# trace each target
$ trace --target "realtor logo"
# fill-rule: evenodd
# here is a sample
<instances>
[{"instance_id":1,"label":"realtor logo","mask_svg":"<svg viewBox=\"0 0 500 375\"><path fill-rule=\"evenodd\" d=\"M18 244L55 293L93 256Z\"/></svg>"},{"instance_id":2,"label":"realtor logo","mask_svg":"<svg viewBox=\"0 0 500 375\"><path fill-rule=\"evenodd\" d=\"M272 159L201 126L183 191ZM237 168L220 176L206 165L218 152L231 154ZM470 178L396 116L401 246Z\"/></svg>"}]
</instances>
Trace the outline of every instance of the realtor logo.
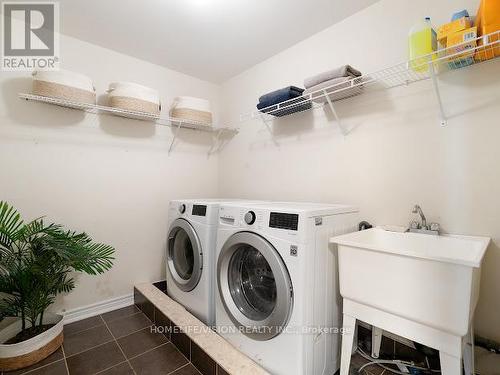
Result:
<instances>
[{"instance_id":1,"label":"realtor logo","mask_svg":"<svg viewBox=\"0 0 500 375\"><path fill-rule=\"evenodd\" d=\"M58 70L59 60L59 8L56 2L18 2L2 2L2 70L15 71L30 70Z\"/></svg>"}]
</instances>

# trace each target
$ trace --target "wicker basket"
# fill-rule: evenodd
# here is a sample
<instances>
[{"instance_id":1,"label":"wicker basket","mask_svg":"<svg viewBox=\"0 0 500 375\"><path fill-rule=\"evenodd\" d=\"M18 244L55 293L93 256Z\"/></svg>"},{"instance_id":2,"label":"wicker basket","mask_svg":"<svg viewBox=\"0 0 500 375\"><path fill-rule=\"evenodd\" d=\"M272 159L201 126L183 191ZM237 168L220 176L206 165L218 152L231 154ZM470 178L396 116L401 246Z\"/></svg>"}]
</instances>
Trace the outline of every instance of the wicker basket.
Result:
<instances>
[{"instance_id":1,"label":"wicker basket","mask_svg":"<svg viewBox=\"0 0 500 375\"><path fill-rule=\"evenodd\" d=\"M5 372L28 367L43 360L56 351L63 344L63 329L64 321L63 316L50 313L44 314L44 324L54 324L51 328L30 339L14 344L4 344L22 330L22 324L20 319L15 319L10 321L6 318L7 323L0 328L0 370Z\"/></svg>"},{"instance_id":2,"label":"wicker basket","mask_svg":"<svg viewBox=\"0 0 500 375\"><path fill-rule=\"evenodd\" d=\"M212 121L212 113L208 112L191 109L183 108L173 108L171 111L171 115L172 117L184 120L192 121L206 125L211 127Z\"/></svg>"},{"instance_id":3,"label":"wicker basket","mask_svg":"<svg viewBox=\"0 0 500 375\"><path fill-rule=\"evenodd\" d=\"M33 79L33 94L41 96L48 97L56 98L83 103L94 104L96 103L96 96L95 92L88 91L78 88L56 83Z\"/></svg>"},{"instance_id":4,"label":"wicker basket","mask_svg":"<svg viewBox=\"0 0 500 375\"><path fill-rule=\"evenodd\" d=\"M129 97L117 96L109 96L109 106L126 110L142 112L155 115L159 115L161 110L160 106L156 103L151 102Z\"/></svg>"}]
</instances>

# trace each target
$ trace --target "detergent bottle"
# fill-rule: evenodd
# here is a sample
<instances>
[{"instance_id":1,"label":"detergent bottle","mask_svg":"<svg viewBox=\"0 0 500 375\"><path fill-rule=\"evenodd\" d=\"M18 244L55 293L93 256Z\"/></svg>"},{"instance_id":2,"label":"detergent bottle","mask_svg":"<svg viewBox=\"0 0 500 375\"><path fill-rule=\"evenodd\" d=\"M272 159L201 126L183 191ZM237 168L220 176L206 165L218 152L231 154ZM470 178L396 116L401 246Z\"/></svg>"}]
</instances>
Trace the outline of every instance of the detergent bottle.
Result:
<instances>
[{"instance_id":1,"label":"detergent bottle","mask_svg":"<svg viewBox=\"0 0 500 375\"><path fill-rule=\"evenodd\" d=\"M431 24L430 18L426 17L425 19L417 24L410 30L409 37L409 53L410 67L416 72L426 72L428 69L429 55L437 51L437 35ZM431 59L435 59L437 56L433 54Z\"/></svg>"}]
</instances>

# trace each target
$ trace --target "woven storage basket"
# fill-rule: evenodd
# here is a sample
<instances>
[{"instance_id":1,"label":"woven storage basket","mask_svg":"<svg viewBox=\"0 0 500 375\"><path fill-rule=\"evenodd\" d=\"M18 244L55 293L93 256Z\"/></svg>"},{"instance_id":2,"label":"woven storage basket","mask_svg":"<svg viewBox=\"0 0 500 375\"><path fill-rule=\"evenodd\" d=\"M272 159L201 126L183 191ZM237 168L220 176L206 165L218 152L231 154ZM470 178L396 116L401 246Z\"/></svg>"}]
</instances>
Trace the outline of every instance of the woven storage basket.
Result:
<instances>
[{"instance_id":1,"label":"woven storage basket","mask_svg":"<svg viewBox=\"0 0 500 375\"><path fill-rule=\"evenodd\" d=\"M185 120L197 122L208 126L212 126L212 113L208 112L191 109L183 108L173 108L171 111L171 116L175 118Z\"/></svg>"},{"instance_id":2,"label":"woven storage basket","mask_svg":"<svg viewBox=\"0 0 500 375\"><path fill-rule=\"evenodd\" d=\"M63 332L64 320L63 316L47 312L43 318L44 324L52 325L47 330L29 339L16 343L7 344L7 342L22 331L22 321L18 318L6 318L0 329L0 370L5 372L25 368L40 362L56 351L63 344Z\"/></svg>"},{"instance_id":3,"label":"woven storage basket","mask_svg":"<svg viewBox=\"0 0 500 375\"><path fill-rule=\"evenodd\" d=\"M96 104L96 96L95 92L93 92L74 87L56 83L39 80L35 79L33 82L33 94L41 96L56 98L72 101L85 103L92 104Z\"/></svg>"},{"instance_id":4,"label":"woven storage basket","mask_svg":"<svg viewBox=\"0 0 500 375\"><path fill-rule=\"evenodd\" d=\"M109 96L109 106L126 110L142 112L155 115L160 115L160 106L156 103L151 102L129 97L117 96Z\"/></svg>"}]
</instances>

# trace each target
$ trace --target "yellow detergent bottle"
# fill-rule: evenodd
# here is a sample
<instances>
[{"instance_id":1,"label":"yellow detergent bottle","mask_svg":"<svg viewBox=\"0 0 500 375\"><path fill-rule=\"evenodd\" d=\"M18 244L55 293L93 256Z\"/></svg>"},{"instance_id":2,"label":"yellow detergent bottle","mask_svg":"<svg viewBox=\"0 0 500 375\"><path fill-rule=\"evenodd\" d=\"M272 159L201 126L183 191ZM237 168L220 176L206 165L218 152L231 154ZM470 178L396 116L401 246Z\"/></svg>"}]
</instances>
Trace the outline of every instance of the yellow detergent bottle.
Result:
<instances>
[{"instance_id":1,"label":"yellow detergent bottle","mask_svg":"<svg viewBox=\"0 0 500 375\"><path fill-rule=\"evenodd\" d=\"M411 29L409 35L409 53L410 67L416 72L424 72L428 71L429 56L426 56L437 51L437 35L431 24L429 16L427 17L421 22L420 22ZM433 60L437 57L435 54L431 56Z\"/></svg>"}]
</instances>

